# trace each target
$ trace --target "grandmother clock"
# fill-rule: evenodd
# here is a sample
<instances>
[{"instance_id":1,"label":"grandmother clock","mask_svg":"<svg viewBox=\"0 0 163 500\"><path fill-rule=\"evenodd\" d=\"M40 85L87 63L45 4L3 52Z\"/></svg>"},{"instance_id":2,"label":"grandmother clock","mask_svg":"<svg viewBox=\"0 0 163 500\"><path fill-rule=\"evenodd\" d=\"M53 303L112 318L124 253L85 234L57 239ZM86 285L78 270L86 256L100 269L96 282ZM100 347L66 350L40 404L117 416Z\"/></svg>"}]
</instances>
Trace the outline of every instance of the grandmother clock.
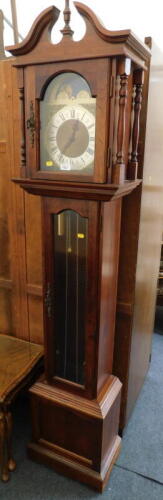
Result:
<instances>
[{"instance_id":1,"label":"grandmother clock","mask_svg":"<svg viewBox=\"0 0 163 500\"><path fill-rule=\"evenodd\" d=\"M149 55L149 49L139 42L130 31L111 32L106 30L88 7L77 2L75 6L86 23L86 33L83 39L77 42L73 41L73 33L70 27L70 2L66 1L64 13L65 25L62 31L63 36L60 44L52 44L49 37L50 30L59 17L59 10L55 7L48 8L37 18L28 36L22 43L8 48L15 57L14 64L18 69L18 84L20 91L22 126L22 141L21 145L22 161L20 178L14 180L27 192L41 196L43 245L44 299L45 375L31 387L33 438L28 447L30 457L53 467L57 470L84 482L101 491L106 483L120 448L118 429L121 383L112 373L112 368L121 211L122 197L130 193L138 184L137 176L139 121L143 75Z\"/></svg>"}]
</instances>

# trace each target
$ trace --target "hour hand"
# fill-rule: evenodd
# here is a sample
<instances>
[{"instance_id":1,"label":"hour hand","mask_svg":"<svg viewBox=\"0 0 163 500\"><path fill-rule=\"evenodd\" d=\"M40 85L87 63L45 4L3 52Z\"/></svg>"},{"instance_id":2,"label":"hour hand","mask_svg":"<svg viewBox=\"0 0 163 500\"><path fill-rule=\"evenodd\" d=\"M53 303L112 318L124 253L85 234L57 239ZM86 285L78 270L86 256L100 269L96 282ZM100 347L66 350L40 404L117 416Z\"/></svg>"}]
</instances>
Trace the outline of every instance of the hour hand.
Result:
<instances>
[{"instance_id":1,"label":"hour hand","mask_svg":"<svg viewBox=\"0 0 163 500\"><path fill-rule=\"evenodd\" d=\"M69 138L62 151L62 154L64 154L67 149L75 140L76 136L76 132L78 131L79 127L79 120L75 120L77 121L73 124L72 128L72 132Z\"/></svg>"}]
</instances>

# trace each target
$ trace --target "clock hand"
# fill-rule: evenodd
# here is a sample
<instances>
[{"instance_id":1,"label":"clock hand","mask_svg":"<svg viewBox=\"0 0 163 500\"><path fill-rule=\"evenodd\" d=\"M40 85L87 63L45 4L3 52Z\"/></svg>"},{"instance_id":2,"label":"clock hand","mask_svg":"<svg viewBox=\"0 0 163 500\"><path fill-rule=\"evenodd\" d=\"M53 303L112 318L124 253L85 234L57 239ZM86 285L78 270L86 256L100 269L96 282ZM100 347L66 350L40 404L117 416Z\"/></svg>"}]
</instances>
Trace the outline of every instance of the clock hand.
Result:
<instances>
[{"instance_id":1,"label":"clock hand","mask_svg":"<svg viewBox=\"0 0 163 500\"><path fill-rule=\"evenodd\" d=\"M79 129L79 120L75 121L77 122L72 127L73 132L72 133L64 147L62 151L60 152L63 154L64 154L68 147L74 142L76 137L76 133Z\"/></svg>"},{"instance_id":2,"label":"clock hand","mask_svg":"<svg viewBox=\"0 0 163 500\"><path fill-rule=\"evenodd\" d=\"M77 124L76 122L72 127L73 131L73 133L71 138L72 140L73 143L76 137L76 133L79 129L79 120L76 120Z\"/></svg>"}]
</instances>

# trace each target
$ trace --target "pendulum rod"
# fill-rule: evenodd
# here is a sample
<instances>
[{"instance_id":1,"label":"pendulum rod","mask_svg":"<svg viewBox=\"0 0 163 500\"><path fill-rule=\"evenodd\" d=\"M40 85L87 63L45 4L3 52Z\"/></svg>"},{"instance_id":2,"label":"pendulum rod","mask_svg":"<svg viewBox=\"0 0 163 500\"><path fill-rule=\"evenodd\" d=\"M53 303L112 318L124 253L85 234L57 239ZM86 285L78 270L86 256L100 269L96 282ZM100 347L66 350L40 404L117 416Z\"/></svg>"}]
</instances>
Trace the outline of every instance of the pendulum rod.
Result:
<instances>
[{"instance_id":1,"label":"pendulum rod","mask_svg":"<svg viewBox=\"0 0 163 500\"><path fill-rule=\"evenodd\" d=\"M67 359L67 339L68 327L67 323L68 317L68 260L69 254L68 250L69 246L69 221L70 215L65 214L65 218L66 236L66 259L66 284L65 303L65 341L64 360L64 378L66 378Z\"/></svg>"}]
</instances>

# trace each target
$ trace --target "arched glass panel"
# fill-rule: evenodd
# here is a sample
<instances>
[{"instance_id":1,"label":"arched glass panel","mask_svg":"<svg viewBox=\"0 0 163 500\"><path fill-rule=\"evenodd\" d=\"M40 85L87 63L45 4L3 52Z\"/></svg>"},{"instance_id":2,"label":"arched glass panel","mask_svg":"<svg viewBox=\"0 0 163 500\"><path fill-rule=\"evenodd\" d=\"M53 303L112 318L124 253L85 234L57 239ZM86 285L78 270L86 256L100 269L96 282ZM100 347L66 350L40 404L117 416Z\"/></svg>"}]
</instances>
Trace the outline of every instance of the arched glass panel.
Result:
<instances>
[{"instance_id":1,"label":"arched glass panel","mask_svg":"<svg viewBox=\"0 0 163 500\"><path fill-rule=\"evenodd\" d=\"M86 306L87 267L88 220L72 210L66 210L54 216L54 279L55 301L55 317L54 321L55 335L55 354L56 364L55 375L82 385L84 385L85 344Z\"/></svg>"},{"instance_id":2,"label":"arched glass panel","mask_svg":"<svg viewBox=\"0 0 163 500\"><path fill-rule=\"evenodd\" d=\"M53 172L59 172L61 171L85 174L92 174L94 165L95 143L96 100L96 98L92 98L89 86L83 77L75 73L63 73L53 78L47 88L43 100L40 104L40 119L41 123L40 144L40 169Z\"/></svg>"}]
</instances>

